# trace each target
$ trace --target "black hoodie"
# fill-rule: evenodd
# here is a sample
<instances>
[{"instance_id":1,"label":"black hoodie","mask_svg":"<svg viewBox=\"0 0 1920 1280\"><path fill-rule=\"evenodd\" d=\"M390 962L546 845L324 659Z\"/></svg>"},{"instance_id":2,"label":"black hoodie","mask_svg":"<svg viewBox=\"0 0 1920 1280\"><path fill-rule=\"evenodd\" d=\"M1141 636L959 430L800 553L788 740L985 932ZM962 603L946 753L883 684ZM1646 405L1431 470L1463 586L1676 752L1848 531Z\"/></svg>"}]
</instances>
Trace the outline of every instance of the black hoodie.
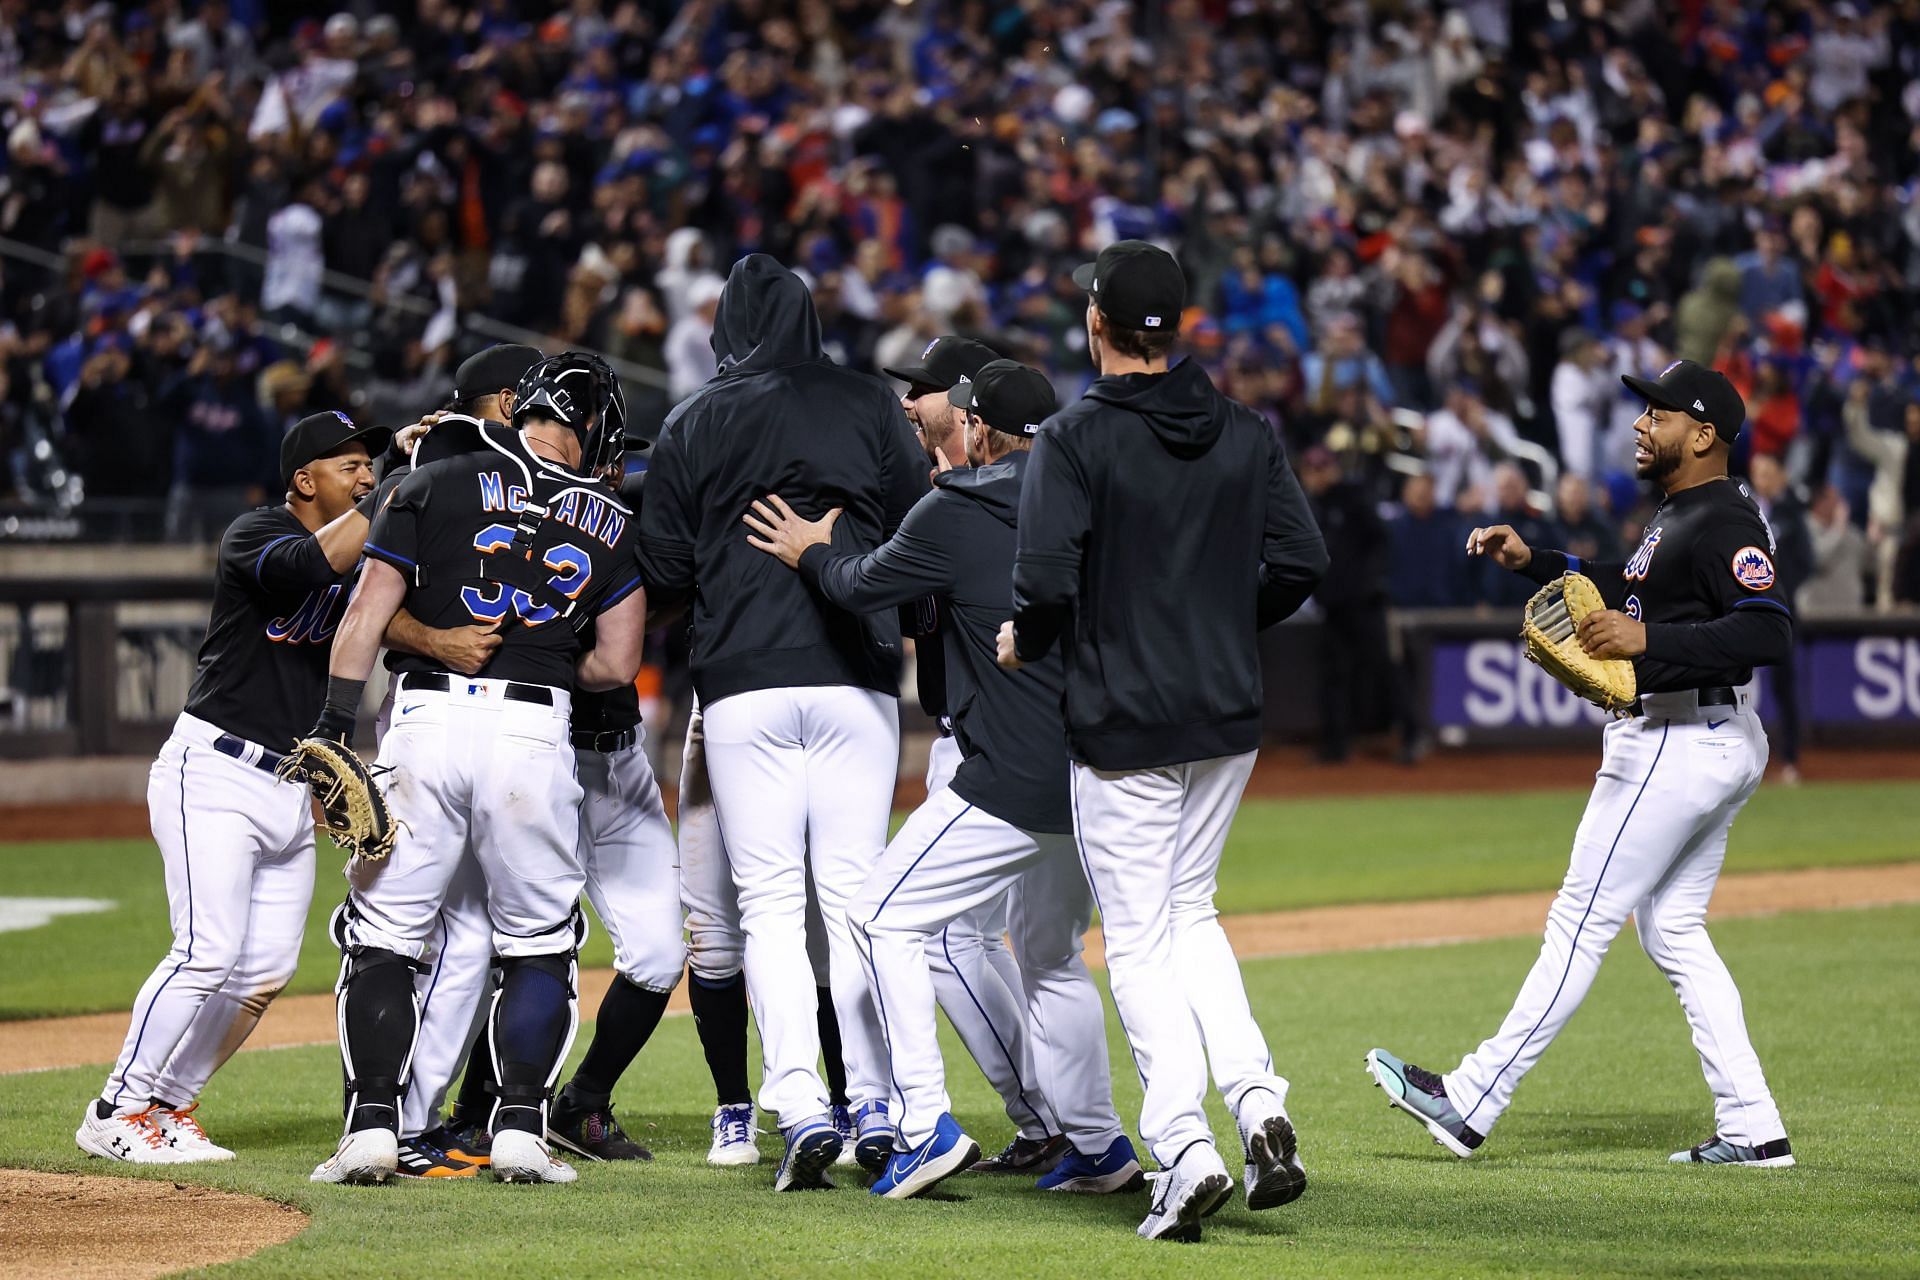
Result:
<instances>
[{"instance_id":1,"label":"black hoodie","mask_svg":"<svg viewBox=\"0 0 1920 1280\"><path fill-rule=\"evenodd\" d=\"M1066 716L1073 759L1101 770L1144 769L1244 753L1259 747L1262 688L1256 632L1290 615L1306 600L1327 568L1327 552L1277 435L1261 416L1220 394L1197 363L1189 359L1166 373L1098 378L1083 397L1041 425L1022 498L1013 589L1017 654L1025 661L1039 659L1062 639L1066 669Z\"/></svg>"},{"instance_id":2,"label":"black hoodie","mask_svg":"<svg viewBox=\"0 0 1920 1280\"><path fill-rule=\"evenodd\" d=\"M693 594L693 682L702 702L709 705L731 694L766 688L849 685L897 694L901 651L896 615L856 616L828 605L776 560L750 546L742 519L753 501L777 493L807 519L842 507L835 543L850 548L874 547L891 534L926 489L926 460L896 398L880 379L836 367L823 355L812 299L798 276L758 253L734 264L717 310L712 344L721 364L715 377L669 413L651 459L640 528L640 564L650 600Z\"/></svg>"},{"instance_id":3,"label":"black hoodie","mask_svg":"<svg viewBox=\"0 0 1920 1280\"><path fill-rule=\"evenodd\" d=\"M800 560L800 572L837 606L856 611L883 610L929 595L940 597L947 708L963 758L951 785L957 795L1003 821L1031 832L1070 833L1069 772L1061 705L1065 676L1061 658L1051 655L1010 674L996 666L996 632L1011 613L1011 574L1022 483L1030 462L1027 452L1015 452L986 467L942 473L888 543L868 555L840 555L825 546L810 547Z\"/></svg>"}]
</instances>

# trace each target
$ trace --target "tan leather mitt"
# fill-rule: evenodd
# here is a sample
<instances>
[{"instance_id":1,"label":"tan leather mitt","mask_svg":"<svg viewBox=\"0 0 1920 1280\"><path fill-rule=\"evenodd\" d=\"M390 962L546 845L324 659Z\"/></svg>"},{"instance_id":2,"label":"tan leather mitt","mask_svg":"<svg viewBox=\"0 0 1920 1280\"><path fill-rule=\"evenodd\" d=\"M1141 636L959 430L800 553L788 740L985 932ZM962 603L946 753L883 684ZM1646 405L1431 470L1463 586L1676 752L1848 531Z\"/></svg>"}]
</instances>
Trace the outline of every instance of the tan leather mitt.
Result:
<instances>
[{"instance_id":1,"label":"tan leather mitt","mask_svg":"<svg viewBox=\"0 0 1920 1280\"><path fill-rule=\"evenodd\" d=\"M282 780L305 783L322 809L322 827L338 846L359 857L376 861L386 858L395 846L397 826L370 769L349 746L332 738L311 737L298 742L275 771Z\"/></svg>"},{"instance_id":2,"label":"tan leather mitt","mask_svg":"<svg viewBox=\"0 0 1920 1280\"><path fill-rule=\"evenodd\" d=\"M1628 659L1597 659L1585 653L1576 635L1578 624L1588 613L1607 608L1596 584L1583 574L1568 572L1541 588L1526 603L1522 633L1528 657L1568 688L1609 712L1624 712L1637 697L1635 668Z\"/></svg>"}]
</instances>

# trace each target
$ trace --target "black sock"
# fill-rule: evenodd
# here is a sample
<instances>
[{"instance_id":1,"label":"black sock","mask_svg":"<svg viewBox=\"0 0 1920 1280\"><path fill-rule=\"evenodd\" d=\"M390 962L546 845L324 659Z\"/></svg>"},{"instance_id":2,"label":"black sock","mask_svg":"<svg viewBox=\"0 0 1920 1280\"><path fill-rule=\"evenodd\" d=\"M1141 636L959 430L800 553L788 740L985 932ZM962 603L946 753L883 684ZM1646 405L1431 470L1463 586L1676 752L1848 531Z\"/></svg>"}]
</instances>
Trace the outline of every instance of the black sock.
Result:
<instances>
[{"instance_id":1,"label":"black sock","mask_svg":"<svg viewBox=\"0 0 1920 1280\"><path fill-rule=\"evenodd\" d=\"M493 1102L495 1084L493 1066L487 1043L486 1031L484 1025L471 1048L459 1091L448 1118L448 1123L456 1127L471 1124L484 1128L488 1125Z\"/></svg>"},{"instance_id":2,"label":"black sock","mask_svg":"<svg viewBox=\"0 0 1920 1280\"><path fill-rule=\"evenodd\" d=\"M570 992L567 979L534 961L511 964L505 973L490 1032L498 1078L499 1104L494 1113L493 1131L518 1129L538 1133L544 1131L544 1105L548 1097L548 1078L553 1072L568 1028Z\"/></svg>"},{"instance_id":3,"label":"black sock","mask_svg":"<svg viewBox=\"0 0 1920 1280\"><path fill-rule=\"evenodd\" d=\"M398 1129L400 1077L412 1049L418 1024L413 998L414 969L408 964L389 962L369 965L351 975L341 997L345 1004L343 1026L348 1053L354 1069L348 1098L353 1108L347 1118L350 1132L376 1128Z\"/></svg>"},{"instance_id":4,"label":"black sock","mask_svg":"<svg viewBox=\"0 0 1920 1280\"><path fill-rule=\"evenodd\" d=\"M566 1090L569 1100L588 1110L606 1106L614 1085L647 1042L665 1012L669 994L649 991L620 976L612 983L599 1008L592 1042Z\"/></svg>"},{"instance_id":5,"label":"black sock","mask_svg":"<svg viewBox=\"0 0 1920 1280\"><path fill-rule=\"evenodd\" d=\"M748 1006L743 974L715 982L691 973L689 996L699 1035L715 1088L717 1105L724 1106L751 1102L747 1071L747 1028Z\"/></svg>"},{"instance_id":6,"label":"black sock","mask_svg":"<svg viewBox=\"0 0 1920 1280\"><path fill-rule=\"evenodd\" d=\"M846 1090L847 1077L843 1060L840 1033L830 987L817 987L817 1023L831 1105L844 1106L850 1105Z\"/></svg>"}]
</instances>

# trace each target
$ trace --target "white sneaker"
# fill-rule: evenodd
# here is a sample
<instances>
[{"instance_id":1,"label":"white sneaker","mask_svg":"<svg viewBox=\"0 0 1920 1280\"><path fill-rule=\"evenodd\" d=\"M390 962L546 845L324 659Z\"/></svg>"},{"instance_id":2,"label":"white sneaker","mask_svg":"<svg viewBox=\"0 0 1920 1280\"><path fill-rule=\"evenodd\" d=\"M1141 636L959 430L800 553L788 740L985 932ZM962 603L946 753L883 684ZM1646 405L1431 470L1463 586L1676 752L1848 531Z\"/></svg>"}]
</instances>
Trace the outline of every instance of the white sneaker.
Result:
<instances>
[{"instance_id":1,"label":"white sneaker","mask_svg":"<svg viewBox=\"0 0 1920 1280\"><path fill-rule=\"evenodd\" d=\"M749 1166L758 1164L761 1158L756 1141L757 1134L755 1109L750 1102L722 1106L716 1109L711 1122L713 1137L707 1159L709 1165L721 1167Z\"/></svg>"},{"instance_id":2,"label":"white sneaker","mask_svg":"<svg viewBox=\"0 0 1920 1280\"><path fill-rule=\"evenodd\" d=\"M113 1112L106 1102L97 1099L88 1103L81 1125L75 1131L75 1141L80 1149L92 1156L134 1164L159 1165L183 1163L183 1155L157 1120L158 1107L152 1106L138 1112L123 1114Z\"/></svg>"},{"instance_id":3,"label":"white sneaker","mask_svg":"<svg viewBox=\"0 0 1920 1280\"><path fill-rule=\"evenodd\" d=\"M193 1115L198 1105L198 1101L182 1109L170 1109L160 1105L153 1110L153 1118L180 1155L180 1163L229 1161L235 1159L235 1152L212 1142Z\"/></svg>"},{"instance_id":4,"label":"white sneaker","mask_svg":"<svg viewBox=\"0 0 1920 1280\"><path fill-rule=\"evenodd\" d=\"M578 1180L578 1173L572 1166L552 1156L548 1143L536 1134L522 1130L503 1130L495 1133L492 1146L490 1170L495 1180L504 1183L572 1183Z\"/></svg>"},{"instance_id":5,"label":"white sneaker","mask_svg":"<svg viewBox=\"0 0 1920 1280\"><path fill-rule=\"evenodd\" d=\"M398 1135L391 1129L375 1128L350 1132L343 1137L334 1155L315 1168L309 1180L318 1183L373 1185L387 1182L398 1168Z\"/></svg>"},{"instance_id":6,"label":"white sneaker","mask_svg":"<svg viewBox=\"0 0 1920 1280\"><path fill-rule=\"evenodd\" d=\"M1192 1242L1201 1239L1200 1220L1216 1212L1231 1196L1232 1180L1217 1150L1210 1142L1196 1141L1187 1147L1171 1168L1146 1175L1153 1186L1152 1207L1136 1232L1144 1238Z\"/></svg>"}]
</instances>

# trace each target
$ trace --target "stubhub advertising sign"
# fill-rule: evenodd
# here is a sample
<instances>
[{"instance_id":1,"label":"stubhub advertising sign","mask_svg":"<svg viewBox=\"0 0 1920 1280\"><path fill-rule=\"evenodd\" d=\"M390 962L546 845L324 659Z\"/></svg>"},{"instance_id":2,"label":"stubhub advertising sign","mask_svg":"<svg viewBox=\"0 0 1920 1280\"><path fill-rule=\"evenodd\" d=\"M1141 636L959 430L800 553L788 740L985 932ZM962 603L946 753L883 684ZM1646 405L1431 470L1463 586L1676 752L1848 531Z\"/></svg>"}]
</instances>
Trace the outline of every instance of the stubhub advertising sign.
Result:
<instances>
[{"instance_id":1,"label":"stubhub advertising sign","mask_svg":"<svg viewBox=\"0 0 1920 1280\"><path fill-rule=\"evenodd\" d=\"M1524 645L1516 638L1436 636L1431 643L1430 690L1431 724L1444 740L1462 740L1474 730L1566 729L1607 723L1608 714L1575 695L1525 658ZM1831 632L1808 635L1797 648L1798 697L1809 724L1899 724L1920 726L1920 636ZM1762 671L1757 702L1763 717L1771 719L1772 673Z\"/></svg>"}]
</instances>

